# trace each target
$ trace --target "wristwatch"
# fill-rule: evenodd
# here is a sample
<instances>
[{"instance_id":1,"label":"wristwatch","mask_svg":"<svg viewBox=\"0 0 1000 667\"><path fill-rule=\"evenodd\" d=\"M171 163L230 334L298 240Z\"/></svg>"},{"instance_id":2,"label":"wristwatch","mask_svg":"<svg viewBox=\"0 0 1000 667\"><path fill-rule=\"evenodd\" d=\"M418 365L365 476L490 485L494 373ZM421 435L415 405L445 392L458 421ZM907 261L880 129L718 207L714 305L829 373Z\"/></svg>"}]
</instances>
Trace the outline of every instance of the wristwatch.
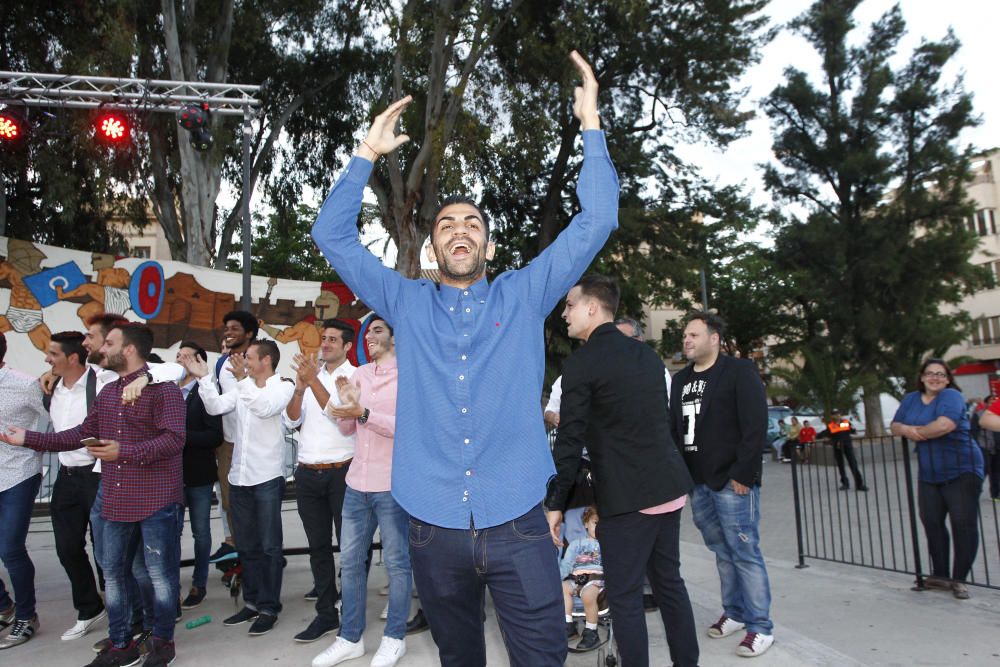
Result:
<instances>
[{"instance_id":1,"label":"wristwatch","mask_svg":"<svg viewBox=\"0 0 1000 667\"><path fill-rule=\"evenodd\" d=\"M145 376L147 380L147 384L151 385L155 383L155 381L153 375L148 370L145 372Z\"/></svg>"},{"instance_id":2,"label":"wristwatch","mask_svg":"<svg viewBox=\"0 0 1000 667\"><path fill-rule=\"evenodd\" d=\"M362 415L357 418L357 422L361 424L365 424L367 422L370 415L370 410L367 408L365 408Z\"/></svg>"}]
</instances>

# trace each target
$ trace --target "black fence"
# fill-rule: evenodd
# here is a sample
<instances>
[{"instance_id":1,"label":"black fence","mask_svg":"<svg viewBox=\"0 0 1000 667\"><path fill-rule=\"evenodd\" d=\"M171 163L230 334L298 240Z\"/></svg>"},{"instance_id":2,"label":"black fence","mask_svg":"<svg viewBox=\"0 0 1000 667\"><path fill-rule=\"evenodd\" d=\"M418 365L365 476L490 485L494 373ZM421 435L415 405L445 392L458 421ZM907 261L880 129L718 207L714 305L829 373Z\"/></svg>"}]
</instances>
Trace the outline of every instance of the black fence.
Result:
<instances>
[{"instance_id":1,"label":"black fence","mask_svg":"<svg viewBox=\"0 0 1000 667\"><path fill-rule=\"evenodd\" d=\"M936 559L940 567L945 559L948 564L946 578L950 578L955 565L956 537L959 555L971 553L975 541L975 559L966 579L967 584L1000 589L1000 504L991 498L989 480L982 484L977 476L956 474L975 466L981 456L988 471L992 454L979 447L932 447L893 436L853 438L849 447L821 441L799 457L791 457L799 567L806 567L805 559L816 559L914 575L918 589L924 587L924 578L934 573L931 549L937 549ZM942 517L946 508L953 511L944 534ZM947 556L943 556L943 539L947 539Z\"/></svg>"}]
</instances>

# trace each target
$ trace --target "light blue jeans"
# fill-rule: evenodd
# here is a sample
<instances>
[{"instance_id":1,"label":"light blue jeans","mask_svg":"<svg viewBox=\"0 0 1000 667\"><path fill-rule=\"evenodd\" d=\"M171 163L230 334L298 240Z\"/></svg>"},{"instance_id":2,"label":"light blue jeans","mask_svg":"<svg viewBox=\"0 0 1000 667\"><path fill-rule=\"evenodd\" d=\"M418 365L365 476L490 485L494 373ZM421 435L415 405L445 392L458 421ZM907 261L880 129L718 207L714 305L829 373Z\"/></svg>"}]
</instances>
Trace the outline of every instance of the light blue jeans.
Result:
<instances>
[{"instance_id":1,"label":"light blue jeans","mask_svg":"<svg viewBox=\"0 0 1000 667\"><path fill-rule=\"evenodd\" d=\"M390 492L360 492L348 487L345 494L342 515L341 571L342 583L342 611L340 636L351 642L358 642L364 633L367 590L367 576L366 561L376 528L379 528L383 555L389 582L389 606L384 635L397 639L405 638L407 617L409 613L412 583L408 538L409 516L393 499Z\"/></svg>"},{"instance_id":2,"label":"light blue jeans","mask_svg":"<svg viewBox=\"0 0 1000 667\"><path fill-rule=\"evenodd\" d=\"M693 521L702 534L707 547L715 554L721 585L721 596L725 615L746 625L747 631L771 635L774 626L769 615L771 596L768 575L759 544L759 518L760 486L752 487L746 495L737 495L728 483L719 491L714 491L705 485L696 485L691 494Z\"/></svg>"}]
</instances>

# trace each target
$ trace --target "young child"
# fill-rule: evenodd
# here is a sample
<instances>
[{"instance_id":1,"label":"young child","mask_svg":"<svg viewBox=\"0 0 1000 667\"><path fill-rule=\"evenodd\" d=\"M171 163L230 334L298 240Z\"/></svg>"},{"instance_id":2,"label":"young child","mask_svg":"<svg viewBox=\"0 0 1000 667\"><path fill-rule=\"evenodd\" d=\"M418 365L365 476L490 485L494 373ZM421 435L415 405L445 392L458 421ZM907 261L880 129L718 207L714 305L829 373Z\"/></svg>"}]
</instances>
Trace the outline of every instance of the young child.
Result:
<instances>
[{"instance_id":1,"label":"young child","mask_svg":"<svg viewBox=\"0 0 1000 667\"><path fill-rule=\"evenodd\" d=\"M585 650L596 647L599 642L597 630L598 618L598 596L604 588L603 570L600 546L595 536L598 519L596 508L592 506L586 508L582 516L582 521L587 531L588 536L573 540L568 546L562 561L560 569L562 575L568 640L577 636L576 623L572 620L573 597L579 597L583 602L586 624L583 634L576 648Z\"/></svg>"},{"instance_id":2,"label":"young child","mask_svg":"<svg viewBox=\"0 0 1000 667\"><path fill-rule=\"evenodd\" d=\"M809 421L804 421L802 428L799 432L798 437L799 442L798 449L799 456L802 463L808 463L810 448L815 441L816 437L816 430L810 425Z\"/></svg>"}]
</instances>

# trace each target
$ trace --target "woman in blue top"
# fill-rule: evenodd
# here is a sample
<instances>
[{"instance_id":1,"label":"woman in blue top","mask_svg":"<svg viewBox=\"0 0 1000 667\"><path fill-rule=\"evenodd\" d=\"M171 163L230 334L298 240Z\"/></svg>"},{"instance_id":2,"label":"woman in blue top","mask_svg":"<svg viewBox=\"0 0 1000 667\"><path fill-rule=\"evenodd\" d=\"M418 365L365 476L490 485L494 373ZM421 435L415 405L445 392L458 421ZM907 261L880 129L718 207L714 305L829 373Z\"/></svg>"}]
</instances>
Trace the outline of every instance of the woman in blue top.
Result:
<instances>
[{"instance_id":1,"label":"woman in blue top","mask_svg":"<svg viewBox=\"0 0 1000 667\"><path fill-rule=\"evenodd\" d=\"M964 583L978 551L978 501L984 476L984 465L981 450L969 437L969 421L965 411L964 399L958 390L950 370L943 360L931 358L923 363L917 381L918 391L906 394L891 424L892 433L915 442L917 446L919 470L918 499L920 516L926 535L932 563L932 575L925 580L929 587L951 589L957 599L966 599L970 596ZM953 568L949 574L949 533L945 523L946 516L950 520L955 552Z\"/></svg>"}]
</instances>

